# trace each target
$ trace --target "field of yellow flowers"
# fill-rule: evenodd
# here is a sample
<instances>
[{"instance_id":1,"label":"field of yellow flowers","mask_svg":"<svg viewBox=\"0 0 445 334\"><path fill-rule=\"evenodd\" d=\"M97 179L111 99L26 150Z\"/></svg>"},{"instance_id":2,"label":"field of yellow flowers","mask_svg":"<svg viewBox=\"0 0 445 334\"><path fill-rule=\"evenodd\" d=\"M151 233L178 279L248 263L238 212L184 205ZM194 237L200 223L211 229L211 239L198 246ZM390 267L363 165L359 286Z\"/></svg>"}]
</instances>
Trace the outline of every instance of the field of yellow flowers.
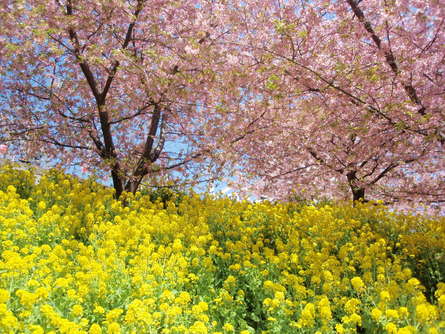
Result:
<instances>
[{"instance_id":1,"label":"field of yellow flowers","mask_svg":"<svg viewBox=\"0 0 445 334\"><path fill-rule=\"evenodd\" d=\"M113 191L90 180L83 181L52 170L36 181L32 172L5 166L0 171L0 333L91 333L163 333L214 333L445 333L445 219L400 215L377 205L306 206L295 204L253 203L193 195L175 201L151 203L147 194L126 195L126 205L113 199Z\"/></svg>"}]
</instances>

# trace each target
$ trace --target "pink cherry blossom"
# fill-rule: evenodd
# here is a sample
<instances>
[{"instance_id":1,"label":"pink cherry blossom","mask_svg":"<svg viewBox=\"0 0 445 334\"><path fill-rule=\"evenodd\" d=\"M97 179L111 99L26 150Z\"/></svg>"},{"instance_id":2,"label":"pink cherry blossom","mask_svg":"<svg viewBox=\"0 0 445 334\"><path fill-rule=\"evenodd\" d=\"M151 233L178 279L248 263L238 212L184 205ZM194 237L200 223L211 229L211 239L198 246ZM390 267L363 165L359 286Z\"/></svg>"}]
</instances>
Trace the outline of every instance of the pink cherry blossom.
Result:
<instances>
[{"instance_id":1,"label":"pink cherry blossom","mask_svg":"<svg viewBox=\"0 0 445 334\"><path fill-rule=\"evenodd\" d=\"M214 88L224 80L227 27L215 23L213 13L222 9L211 1L201 1L198 7L194 1L87 1L82 3L71 0L58 1L30 0L25 3L11 0L2 0L0 8L1 29L0 34L0 114L3 134L11 141L11 148L17 156L28 159L41 153L56 163L62 162L67 166L81 163L98 172L99 176L111 175L117 198L124 190L135 192L144 178L159 179L162 172L182 168L185 176L197 181L206 177L212 170L208 156L211 150L199 140L202 130L212 131L210 111L217 102L213 95ZM200 169L193 165L199 159L205 167Z\"/></svg>"},{"instance_id":2,"label":"pink cherry blossom","mask_svg":"<svg viewBox=\"0 0 445 334\"><path fill-rule=\"evenodd\" d=\"M4 154L3 155L7 153L8 151L8 146L4 144L0 144L0 154Z\"/></svg>"},{"instance_id":3,"label":"pink cherry blossom","mask_svg":"<svg viewBox=\"0 0 445 334\"><path fill-rule=\"evenodd\" d=\"M231 188L268 198L285 199L290 198L381 199L389 203L408 206L418 202L442 205L445 201L445 114L443 108L445 104L445 12L441 1L327 0L291 0L285 1L255 0L214 2L140 0L128 1L85 1L80 5L72 0L58 1L28 0L25 5L12 0L0 0L1 29L0 34L0 120L4 139L9 141L8 153L29 158L41 154L67 164L84 164L101 176L110 175L118 197L125 190L135 192L144 179L156 182L175 169L193 181L225 176Z\"/></svg>"},{"instance_id":4,"label":"pink cherry blossom","mask_svg":"<svg viewBox=\"0 0 445 334\"><path fill-rule=\"evenodd\" d=\"M445 168L445 89L445 51L445 14L443 5L434 0L420 2L412 0L390 2L381 0L363 1L269 1L247 0L226 9L240 37L235 43L238 54L250 53L252 58L245 57L243 61L244 95L239 107L245 114L227 137L228 147L241 165L244 172L233 185L282 200L296 195L301 198L380 199L393 204L415 205L420 202L441 205L445 202L445 180L442 175ZM243 140L236 141L244 127Z\"/></svg>"}]
</instances>

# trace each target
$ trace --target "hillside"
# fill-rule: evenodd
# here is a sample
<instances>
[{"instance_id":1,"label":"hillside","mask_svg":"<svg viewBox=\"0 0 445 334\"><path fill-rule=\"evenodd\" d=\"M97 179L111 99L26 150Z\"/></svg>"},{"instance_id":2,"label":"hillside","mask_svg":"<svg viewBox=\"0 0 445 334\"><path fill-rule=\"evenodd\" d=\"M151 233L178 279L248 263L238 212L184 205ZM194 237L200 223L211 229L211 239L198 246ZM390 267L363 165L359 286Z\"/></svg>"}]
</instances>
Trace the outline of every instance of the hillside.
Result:
<instances>
[{"instance_id":1,"label":"hillside","mask_svg":"<svg viewBox=\"0 0 445 334\"><path fill-rule=\"evenodd\" d=\"M82 181L56 171L48 171L36 181L32 172L4 166L0 171L0 331L6 333L191 333L439 333L445 331L445 218L431 218L396 214L379 205L366 204L353 207L348 204L305 206L294 203L259 203L239 202L231 199L192 195L166 202L150 203L149 196L124 194L126 205L113 199L113 190L90 181Z\"/></svg>"}]
</instances>

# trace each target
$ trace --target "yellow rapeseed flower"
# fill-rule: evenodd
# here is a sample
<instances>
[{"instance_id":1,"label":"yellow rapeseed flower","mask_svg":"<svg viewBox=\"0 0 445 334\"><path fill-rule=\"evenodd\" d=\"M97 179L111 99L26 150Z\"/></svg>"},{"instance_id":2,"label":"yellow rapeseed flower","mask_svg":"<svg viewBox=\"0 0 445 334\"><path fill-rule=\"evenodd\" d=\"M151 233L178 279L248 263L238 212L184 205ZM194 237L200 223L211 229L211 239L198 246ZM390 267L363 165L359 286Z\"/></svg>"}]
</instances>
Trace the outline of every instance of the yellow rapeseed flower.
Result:
<instances>
[{"instance_id":1,"label":"yellow rapeseed flower","mask_svg":"<svg viewBox=\"0 0 445 334\"><path fill-rule=\"evenodd\" d=\"M94 324L91 325L88 333L91 334L102 334L102 330L99 324L94 323Z\"/></svg>"},{"instance_id":2,"label":"yellow rapeseed flower","mask_svg":"<svg viewBox=\"0 0 445 334\"><path fill-rule=\"evenodd\" d=\"M365 285L362 280L361 278L356 276L351 279L351 283L354 289L358 292L362 292L364 289Z\"/></svg>"},{"instance_id":3,"label":"yellow rapeseed flower","mask_svg":"<svg viewBox=\"0 0 445 334\"><path fill-rule=\"evenodd\" d=\"M9 300L10 296L9 291L5 289L0 289L0 303L5 303Z\"/></svg>"}]
</instances>

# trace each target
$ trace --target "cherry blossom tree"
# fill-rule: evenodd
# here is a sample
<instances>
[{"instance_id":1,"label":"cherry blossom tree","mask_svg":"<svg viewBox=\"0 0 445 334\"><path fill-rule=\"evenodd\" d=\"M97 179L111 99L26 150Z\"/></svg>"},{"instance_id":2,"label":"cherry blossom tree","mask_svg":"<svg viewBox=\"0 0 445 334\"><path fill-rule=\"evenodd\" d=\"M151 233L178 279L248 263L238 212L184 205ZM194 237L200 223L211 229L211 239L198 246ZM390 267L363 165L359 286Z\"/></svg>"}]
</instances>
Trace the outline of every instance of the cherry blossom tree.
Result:
<instances>
[{"instance_id":1,"label":"cherry blossom tree","mask_svg":"<svg viewBox=\"0 0 445 334\"><path fill-rule=\"evenodd\" d=\"M349 193L354 200L364 199L366 193L370 198L396 202L419 201L441 203L445 201L444 171L445 115L443 107L445 100L445 7L438 1L345 0L341 1L252 1L233 3L228 10L235 17L241 38L237 44L239 51L252 55L246 71L258 84L252 95L257 99L259 116L268 109L262 121L264 128L233 146L233 150L244 163L244 183L237 179L236 184L282 199L295 190L301 196L319 196L324 195L343 198Z\"/></svg>"},{"instance_id":2,"label":"cherry blossom tree","mask_svg":"<svg viewBox=\"0 0 445 334\"><path fill-rule=\"evenodd\" d=\"M207 141L206 146L198 140L204 133L203 129L210 131L210 107L215 99L212 95L212 87L217 83L230 78L230 74L224 74L227 54L223 41L227 33L221 14L221 6L210 1L124 0L99 0L89 1L63 0L45 1L41 0L19 1L3 0L0 12L2 27L0 34L0 109L2 132L2 145L8 144L9 151L26 160L42 155L63 166L81 165L83 170L97 170L111 175L117 198L124 190L135 192L144 178L151 174L169 170L196 172L193 162L206 162L212 153L211 140ZM214 145L217 138L212 138Z\"/></svg>"},{"instance_id":3,"label":"cherry blossom tree","mask_svg":"<svg viewBox=\"0 0 445 334\"><path fill-rule=\"evenodd\" d=\"M444 201L445 81L444 74L445 10L438 0L351 0L185 1L137 0L91 1L59 0L48 2L40 0L19 1L3 0L0 18L5 23L0 36L1 106L2 146L9 142L8 151L31 156L39 154L51 157L64 164L77 164L111 173L117 197L125 190L134 192L147 175L173 169L202 173L205 162L210 174L223 171L231 177L233 169L239 172L236 186L283 198L294 192L306 197L326 195L343 198L350 196L355 200L367 198L397 201L418 200L440 203Z\"/></svg>"}]
</instances>

